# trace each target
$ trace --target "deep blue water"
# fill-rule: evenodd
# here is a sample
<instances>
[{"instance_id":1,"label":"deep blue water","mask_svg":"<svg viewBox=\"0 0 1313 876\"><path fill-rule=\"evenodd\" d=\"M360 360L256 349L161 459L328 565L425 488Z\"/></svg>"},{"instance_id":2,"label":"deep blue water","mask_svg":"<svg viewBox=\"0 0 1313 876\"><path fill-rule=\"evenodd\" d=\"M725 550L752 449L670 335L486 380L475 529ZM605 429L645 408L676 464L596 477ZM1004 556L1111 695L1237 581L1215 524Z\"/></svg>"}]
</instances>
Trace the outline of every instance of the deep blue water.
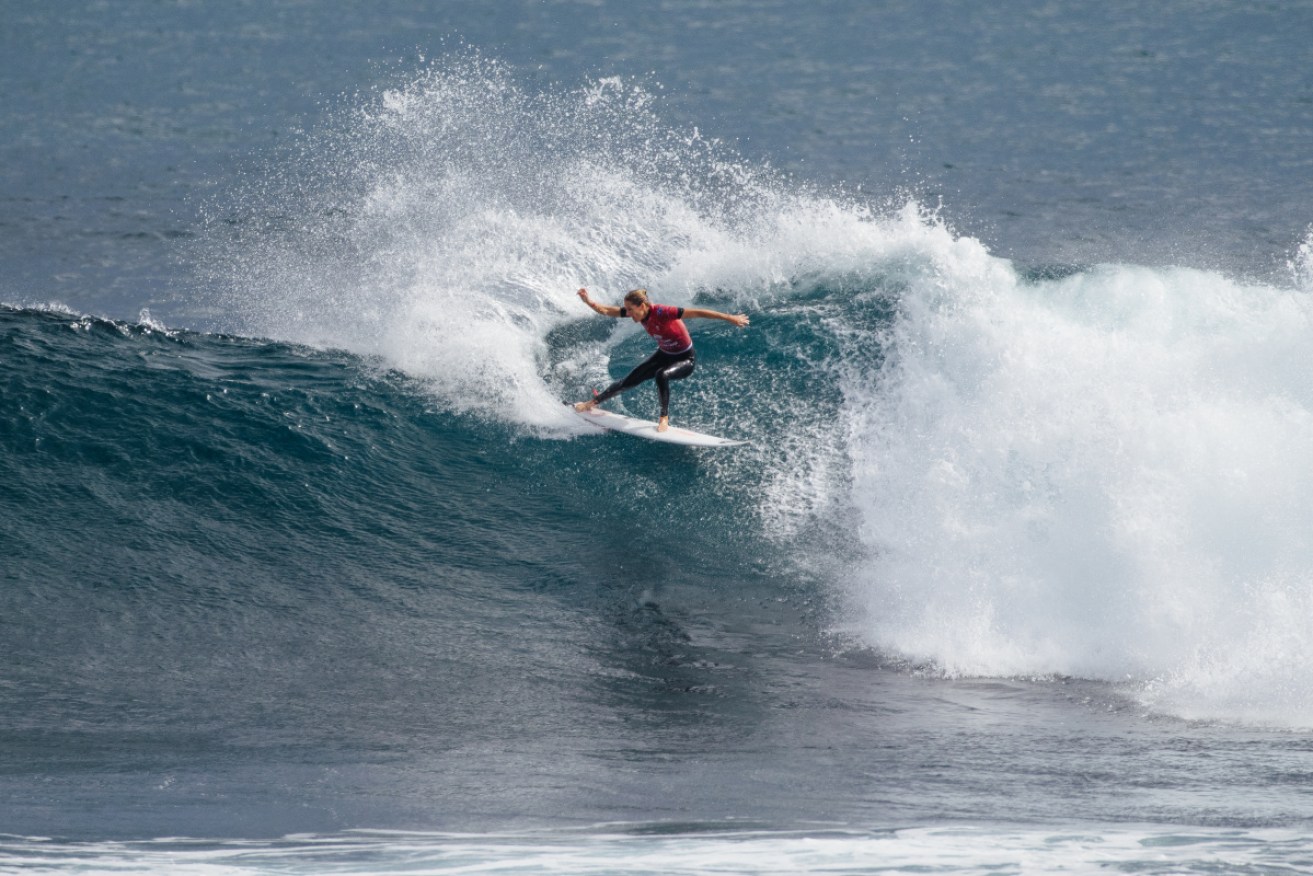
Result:
<instances>
[{"instance_id":1,"label":"deep blue water","mask_svg":"<svg viewBox=\"0 0 1313 876\"><path fill-rule=\"evenodd\" d=\"M10 4L0 34L0 362L0 870L226 872L450 872L467 866L537 872L1049 871L1061 867L1166 872L1308 867L1313 713L1313 393L1311 8L1304 4L1083 5L387 2L376 4ZM650 349L645 335L591 315L573 294L583 284L605 302L640 284L666 302L751 314L749 329L694 321L699 370L674 388L675 422L751 441L741 450L695 451L591 432L561 405L621 375ZM610 404L637 416L655 416L650 385Z\"/></svg>"}]
</instances>

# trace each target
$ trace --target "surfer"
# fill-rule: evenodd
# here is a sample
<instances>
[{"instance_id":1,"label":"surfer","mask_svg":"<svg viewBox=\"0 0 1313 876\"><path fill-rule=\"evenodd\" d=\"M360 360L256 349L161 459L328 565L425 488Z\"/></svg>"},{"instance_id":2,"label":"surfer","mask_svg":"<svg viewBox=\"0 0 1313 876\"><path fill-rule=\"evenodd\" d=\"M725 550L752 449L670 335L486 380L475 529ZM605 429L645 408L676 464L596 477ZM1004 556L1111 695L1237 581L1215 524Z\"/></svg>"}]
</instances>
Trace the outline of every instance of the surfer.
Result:
<instances>
[{"instance_id":1,"label":"surfer","mask_svg":"<svg viewBox=\"0 0 1313 876\"><path fill-rule=\"evenodd\" d=\"M584 287L577 293L586 305L601 315L614 318L628 317L643 326L647 333L657 340L658 348L654 354L636 367L624 378L614 383L591 400L574 404L575 411L587 411L615 396L650 379L656 381L660 402L660 415L656 431L665 432L669 427L669 382L690 376L695 366L695 355L691 338L683 319L704 318L723 320L739 327L747 327L750 318L743 314L731 315L707 309L677 307L650 303L645 289L636 289L626 293L622 306L601 305L593 301Z\"/></svg>"}]
</instances>

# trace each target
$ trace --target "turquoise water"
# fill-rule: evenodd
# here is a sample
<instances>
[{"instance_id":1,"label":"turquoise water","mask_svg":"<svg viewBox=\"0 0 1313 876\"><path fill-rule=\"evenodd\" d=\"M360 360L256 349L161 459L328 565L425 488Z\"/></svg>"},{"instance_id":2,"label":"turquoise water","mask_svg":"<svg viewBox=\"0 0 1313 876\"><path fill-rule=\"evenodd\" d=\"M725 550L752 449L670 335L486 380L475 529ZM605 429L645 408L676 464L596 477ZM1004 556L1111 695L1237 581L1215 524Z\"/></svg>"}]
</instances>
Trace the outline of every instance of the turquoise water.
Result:
<instances>
[{"instance_id":1,"label":"turquoise water","mask_svg":"<svg viewBox=\"0 0 1313 876\"><path fill-rule=\"evenodd\" d=\"M5 29L4 198L0 205L0 556L0 869L51 872L1086 872L1292 872L1308 866L1310 685L1310 248L1305 137L1312 121L1303 7L1078 7L1000 12L901 5L676 4L666 7L383 3L371 12L277 3L258 9L90 4L67 16L20 4ZM693 322L699 370L674 388L675 422L750 441L747 447L705 452L590 431L560 405L623 374L650 350L637 328L595 318L574 297L581 284L606 302L641 284L663 302L751 314L750 328ZM642 386L610 407L654 417L656 392Z\"/></svg>"}]
</instances>

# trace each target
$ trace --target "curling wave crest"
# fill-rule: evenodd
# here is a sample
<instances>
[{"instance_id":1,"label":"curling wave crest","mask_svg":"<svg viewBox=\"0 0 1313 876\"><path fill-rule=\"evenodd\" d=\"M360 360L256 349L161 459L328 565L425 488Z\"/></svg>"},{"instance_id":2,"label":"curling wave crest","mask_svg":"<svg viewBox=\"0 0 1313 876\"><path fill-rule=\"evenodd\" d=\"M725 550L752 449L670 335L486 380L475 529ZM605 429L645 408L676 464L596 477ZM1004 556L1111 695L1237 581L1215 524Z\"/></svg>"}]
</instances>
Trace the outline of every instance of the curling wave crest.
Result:
<instances>
[{"instance_id":1,"label":"curling wave crest","mask_svg":"<svg viewBox=\"0 0 1313 876\"><path fill-rule=\"evenodd\" d=\"M362 98L301 144L296 157L247 185L233 204L214 209L209 271L243 332L373 356L423 382L444 411L478 415L542 437L569 437L581 429L559 403L644 350L631 328L590 324L573 293L582 284L607 297L641 284L675 305L699 299L751 310L754 326L745 340L724 340L683 395L729 433L752 429L755 449L705 466L709 490L754 470L756 526L793 545L800 568L823 569L834 602L833 625L870 647L951 675L1080 676L1123 684L1150 707L1185 716L1313 727L1313 373L1313 316L1307 295L1307 252L1294 256L1290 288L1243 282L1202 270L1114 265L1024 272L903 198L883 205L810 189L739 158L723 145L666 125L647 90L611 79L574 90L528 90L497 63L469 54L436 64L409 83ZM835 563L836 542L858 547Z\"/></svg>"}]
</instances>

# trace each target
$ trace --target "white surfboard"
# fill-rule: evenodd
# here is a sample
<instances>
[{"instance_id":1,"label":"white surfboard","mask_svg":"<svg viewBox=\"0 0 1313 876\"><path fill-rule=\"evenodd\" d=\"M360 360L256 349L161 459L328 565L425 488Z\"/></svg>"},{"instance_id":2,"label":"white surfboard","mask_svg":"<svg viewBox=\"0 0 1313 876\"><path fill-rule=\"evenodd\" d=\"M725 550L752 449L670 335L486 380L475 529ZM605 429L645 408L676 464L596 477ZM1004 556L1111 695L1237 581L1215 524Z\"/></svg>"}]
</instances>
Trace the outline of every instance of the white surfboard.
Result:
<instances>
[{"instance_id":1,"label":"white surfboard","mask_svg":"<svg viewBox=\"0 0 1313 876\"><path fill-rule=\"evenodd\" d=\"M742 445L747 442L719 437L672 425L664 432L658 432L656 422L641 420L596 408L588 411L574 412L580 417L597 427L655 441L689 446L706 447L729 447Z\"/></svg>"}]
</instances>

